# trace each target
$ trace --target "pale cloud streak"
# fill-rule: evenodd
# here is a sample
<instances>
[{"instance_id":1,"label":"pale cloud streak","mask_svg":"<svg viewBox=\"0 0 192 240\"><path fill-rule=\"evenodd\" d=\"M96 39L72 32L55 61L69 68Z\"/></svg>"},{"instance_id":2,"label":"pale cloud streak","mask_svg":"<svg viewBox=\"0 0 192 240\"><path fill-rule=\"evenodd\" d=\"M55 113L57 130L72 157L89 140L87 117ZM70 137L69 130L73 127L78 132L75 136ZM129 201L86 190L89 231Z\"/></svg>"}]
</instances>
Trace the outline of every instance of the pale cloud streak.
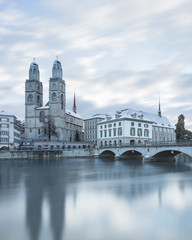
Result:
<instances>
[{"instance_id":1,"label":"pale cloud streak","mask_svg":"<svg viewBox=\"0 0 192 240\"><path fill-rule=\"evenodd\" d=\"M4 92L7 87L12 93L12 97L17 99L20 118L24 118L24 82L28 75L29 66L34 56L39 64L42 80L45 87L44 91L45 103L48 98L48 80L51 75L51 70L54 59L58 54L62 63L67 86L67 99L69 106L72 99L74 88L77 94L79 105L78 111L84 117L89 117L93 112L88 112L86 106L91 106L95 113L105 111L113 105L118 107L138 107L142 110L155 111L154 106L158 106L158 98L160 94L164 113L169 117L174 125L178 114L183 113L186 117L186 125L192 128L190 122L192 107L190 107L191 96L192 52L192 21L191 17L192 3L188 0L172 0L152 1L148 0L140 1L125 0L113 1L91 1L83 0L80 4L77 0L69 1L51 0L33 1L33 3L21 3L10 1L0 1L1 10L0 15L0 51L2 57L0 61L1 102L4 106L14 100L10 96L9 101ZM21 110L21 104L23 104L23 110Z\"/></svg>"}]
</instances>

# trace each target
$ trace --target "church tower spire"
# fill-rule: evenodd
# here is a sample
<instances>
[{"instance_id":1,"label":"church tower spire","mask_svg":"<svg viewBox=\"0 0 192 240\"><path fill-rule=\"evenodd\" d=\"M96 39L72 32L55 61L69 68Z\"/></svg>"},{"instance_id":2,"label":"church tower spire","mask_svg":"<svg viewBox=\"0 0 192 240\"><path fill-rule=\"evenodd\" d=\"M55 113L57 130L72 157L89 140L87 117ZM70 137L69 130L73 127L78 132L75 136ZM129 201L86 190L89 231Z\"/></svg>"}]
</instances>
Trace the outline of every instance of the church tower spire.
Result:
<instances>
[{"instance_id":1,"label":"church tower spire","mask_svg":"<svg viewBox=\"0 0 192 240\"><path fill-rule=\"evenodd\" d=\"M160 96L159 98L159 107L158 114L160 118L161 116L161 111L160 100Z\"/></svg>"},{"instance_id":2,"label":"church tower spire","mask_svg":"<svg viewBox=\"0 0 192 240\"><path fill-rule=\"evenodd\" d=\"M74 97L73 108L73 112L76 113L76 105L75 92L74 93Z\"/></svg>"}]
</instances>

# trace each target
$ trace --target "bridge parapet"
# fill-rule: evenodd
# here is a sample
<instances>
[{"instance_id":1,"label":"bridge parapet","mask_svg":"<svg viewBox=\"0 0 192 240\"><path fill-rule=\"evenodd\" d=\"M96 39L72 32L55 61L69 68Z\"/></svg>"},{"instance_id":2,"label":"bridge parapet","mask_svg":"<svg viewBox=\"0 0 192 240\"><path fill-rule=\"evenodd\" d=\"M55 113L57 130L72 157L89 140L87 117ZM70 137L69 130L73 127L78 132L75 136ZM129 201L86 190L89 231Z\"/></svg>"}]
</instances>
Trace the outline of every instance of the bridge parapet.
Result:
<instances>
[{"instance_id":1,"label":"bridge parapet","mask_svg":"<svg viewBox=\"0 0 192 240\"><path fill-rule=\"evenodd\" d=\"M149 158L148 159L160 154L165 155L167 154L167 156L170 155L174 156L179 153L183 153L188 155L188 156L192 157L192 143L191 141L189 142L173 142L168 144L158 143L154 143L143 145L133 145L123 144L120 146L111 146L113 145L108 146L104 146L97 148L97 154L100 155L104 153L105 152L110 152L117 158L121 157L123 154L131 152L136 152L142 155L144 159L145 158Z\"/></svg>"},{"instance_id":2,"label":"bridge parapet","mask_svg":"<svg viewBox=\"0 0 192 240\"><path fill-rule=\"evenodd\" d=\"M113 148L123 148L128 147L126 148L141 147L157 147L174 146L192 146L192 141L186 141L182 142L154 142L143 144L139 143L133 144L123 144L123 143L119 145L110 144L108 145L99 146L97 147L98 149Z\"/></svg>"}]
</instances>

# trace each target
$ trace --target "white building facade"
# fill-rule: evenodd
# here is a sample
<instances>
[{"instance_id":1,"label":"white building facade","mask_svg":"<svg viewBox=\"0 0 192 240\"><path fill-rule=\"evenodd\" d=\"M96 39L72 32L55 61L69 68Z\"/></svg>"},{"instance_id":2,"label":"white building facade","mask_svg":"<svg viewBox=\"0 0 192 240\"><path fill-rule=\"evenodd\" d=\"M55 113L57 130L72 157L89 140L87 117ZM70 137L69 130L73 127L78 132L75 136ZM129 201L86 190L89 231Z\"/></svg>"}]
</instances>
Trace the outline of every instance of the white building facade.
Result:
<instances>
[{"instance_id":1,"label":"white building facade","mask_svg":"<svg viewBox=\"0 0 192 240\"><path fill-rule=\"evenodd\" d=\"M94 115L90 118L84 120L84 140L85 142L89 142L94 144L97 145L98 133L97 129L97 125L98 123L106 118L106 114L96 114Z\"/></svg>"},{"instance_id":2,"label":"white building facade","mask_svg":"<svg viewBox=\"0 0 192 240\"><path fill-rule=\"evenodd\" d=\"M173 127L170 123L168 119L160 114L157 115L131 109L123 109L125 110L117 111L115 115L108 116L102 121L97 125L98 142L97 146L114 146L132 144L144 144L154 142L162 143L175 142L176 140L175 132Z\"/></svg>"},{"instance_id":3,"label":"white building facade","mask_svg":"<svg viewBox=\"0 0 192 240\"><path fill-rule=\"evenodd\" d=\"M82 135L82 121L83 121L79 115L75 113L74 114L70 114L70 111L66 110L66 85L63 79L63 72L61 63L57 58L54 62L52 70L52 76L49 81L49 100L47 104L43 107L43 86L40 80L40 75L39 68L38 64L34 61L31 63L29 71L29 79L25 83L25 140L37 140L66 141L70 141L70 137L68 131L70 128L70 131L78 129L80 131L80 135ZM53 121L56 129L57 135L52 135L50 140L45 128L45 124L49 117ZM69 122L71 120L74 124L69 125ZM71 116L70 120L69 120L69 115L73 115Z\"/></svg>"},{"instance_id":4,"label":"white building facade","mask_svg":"<svg viewBox=\"0 0 192 240\"><path fill-rule=\"evenodd\" d=\"M2 111L0 113L0 148L5 147L9 148L11 149L16 148L20 145L21 139L21 135L22 129L21 122L17 120L17 118L12 114Z\"/></svg>"}]
</instances>

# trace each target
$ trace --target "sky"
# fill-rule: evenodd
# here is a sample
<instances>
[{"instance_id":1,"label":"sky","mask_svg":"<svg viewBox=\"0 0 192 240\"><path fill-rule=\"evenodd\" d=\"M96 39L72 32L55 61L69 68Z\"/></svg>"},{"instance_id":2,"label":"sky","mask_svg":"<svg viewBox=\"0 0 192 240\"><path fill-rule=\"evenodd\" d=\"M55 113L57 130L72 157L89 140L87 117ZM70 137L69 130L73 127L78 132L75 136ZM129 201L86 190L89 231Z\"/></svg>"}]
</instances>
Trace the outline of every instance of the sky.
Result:
<instances>
[{"instance_id":1,"label":"sky","mask_svg":"<svg viewBox=\"0 0 192 240\"><path fill-rule=\"evenodd\" d=\"M25 116L25 82L28 77L30 63L35 59L39 66L40 72L40 79L43 83L44 89L44 105L48 100L48 85L52 70L53 63L57 56L62 64L64 79L66 83L66 90L67 108L72 111L74 91L76 96L77 112L85 119L97 113L105 113L110 114L122 109L131 108L157 114L160 97L162 115L167 116L174 127L180 114L185 114L185 127L192 130L192 14L192 0L87 0L35 0L31 1L21 0L0 0L0 110L12 113L22 120Z\"/></svg>"}]
</instances>

